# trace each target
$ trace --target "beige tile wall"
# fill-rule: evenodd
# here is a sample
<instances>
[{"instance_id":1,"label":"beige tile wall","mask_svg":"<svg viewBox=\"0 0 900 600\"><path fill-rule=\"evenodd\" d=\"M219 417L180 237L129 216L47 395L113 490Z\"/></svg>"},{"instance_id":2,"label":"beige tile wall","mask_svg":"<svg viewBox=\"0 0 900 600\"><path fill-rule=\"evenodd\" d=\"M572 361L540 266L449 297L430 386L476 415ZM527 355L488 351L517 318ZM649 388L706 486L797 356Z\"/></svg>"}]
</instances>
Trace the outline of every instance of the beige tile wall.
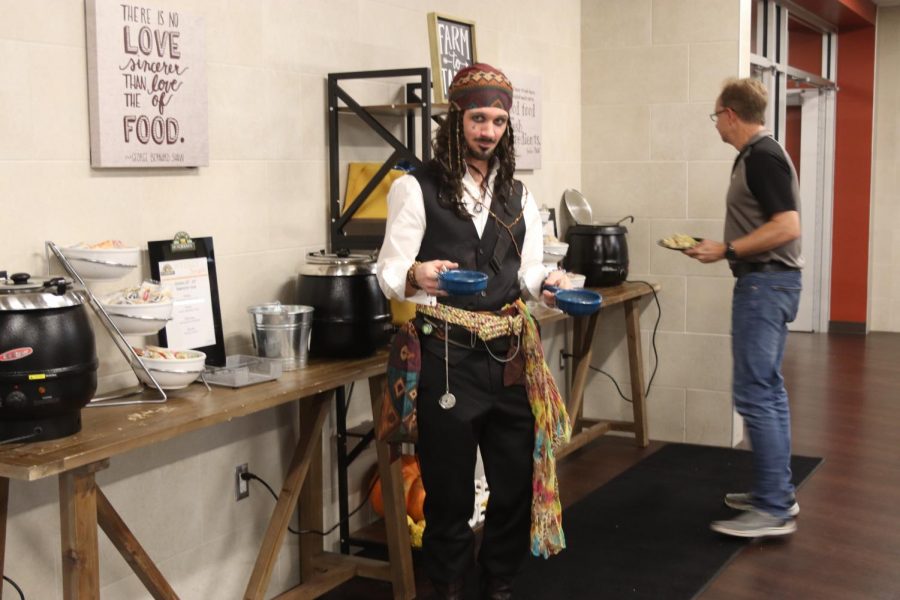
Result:
<instances>
[{"instance_id":1,"label":"beige tile wall","mask_svg":"<svg viewBox=\"0 0 900 600\"><path fill-rule=\"evenodd\" d=\"M870 329L878 331L900 332L900 174L900 115L897 110L900 99L900 73L896 67L900 62L900 7L880 7L878 11L875 86L875 135L871 226L872 236L870 254L871 258Z\"/></svg>"},{"instance_id":2,"label":"beige tile wall","mask_svg":"<svg viewBox=\"0 0 900 600\"><path fill-rule=\"evenodd\" d=\"M581 3L577 0L497 0L486 2L463 0L154 0L151 5L205 16L207 31L210 166L191 170L94 170L90 169L83 0L0 0L0 204L5 221L1 267L45 274L44 240L62 244L116 238L135 244L170 237L178 230L214 237L227 351L233 354L249 350L246 306L268 300L292 301L296 273L307 252L325 247L327 224L326 74L330 72L430 66L426 12L435 11L476 21L479 59L510 69L543 77L543 168L520 175L542 203L557 207L563 189L581 186ZM122 457L99 475L100 484L183 599L235 598L243 591L272 501L261 487L253 485L250 498L237 504L232 497L233 466L243 461L277 488L290 453L296 413L281 408L242 419ZM20 584L30 598L61 598L56 482L12 483L5 572ZM102 535L101 589L104 598L142 598L148 595ZM102 386L112 389L135 381L110 340L97 327ZM381 159L388 154L361 128L346 127L342 158ZM288 539L268 593L275 594L298 580L295 540ZM398 96L398 85L370 81L358 91L362 101L382 103ZM351 505L356 505L373 459L370 452L351 468ZM96 288L99 293L137 282L148 273L146 257L140 272ZM357 384L352 419L368 417L365 386ZM336 520L336 487L329 477L326 522ZM332 437L326 438L326 459L333 468ZM354 523L371 516L363 510Z\"/></svg>"},{"instance_id":3,"label":"beige tile wall","mask_svg":"<svg viewBox=\"0 0 900 600\"><path fill-rule=\"evenodd\" d=\"M631 213L636 219L629 227L630 277L661 283L662 316L656 338L660 361L649 399L648 415L651 438L718 445L733 445L743 437L731 405L730 306L732 278L725 264L703 265L657 245L656 240L678 231L716 240L722 237L725 192L734 149L722 143L708 117L723 79L739 74L742 3L731 0L611 0L582 3L582 121L583 191L592 205L595 222L611 222ZM584 410L592 417L629 418L631 406L619 397L609 378L593 372ZM607 335L595 346L595 363L614 376L625 391L630 389L622 336L612 339ZM653 369L651 335L657 315L656 304L644 303L641 324L648 378ZM603 315L602 326L615 331L622 317L613 311Z\"/></svg>"}]
</instances>

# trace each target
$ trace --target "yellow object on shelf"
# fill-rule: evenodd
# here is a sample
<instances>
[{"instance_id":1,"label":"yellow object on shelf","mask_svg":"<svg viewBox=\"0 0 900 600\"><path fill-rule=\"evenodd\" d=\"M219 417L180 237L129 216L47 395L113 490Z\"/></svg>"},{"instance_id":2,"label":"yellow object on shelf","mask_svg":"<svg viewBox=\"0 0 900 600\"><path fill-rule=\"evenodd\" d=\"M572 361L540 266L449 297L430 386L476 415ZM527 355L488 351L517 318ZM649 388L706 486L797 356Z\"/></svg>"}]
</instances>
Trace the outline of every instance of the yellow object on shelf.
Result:
<instances>
[{"instance_id":1,"label":"yellow object on shelf","mask_svg":"<svg viewBox=\"0 0 900 600\"><path fill-rule=\"evenodd\" d=\"M387 196L393 181L404 175L405 171L396 168L390 170L374 189L368 197L354 214L352 218L367 219L387 219ZM384 163L352 162L348 166L347 188L344 203L341 210L343 214Z\"/></svg>"},{"instance_id":2,"label":"yellow object on shelf","mask_svg":"<svg viewBox=\"0 0 900 600\"><path fill-rule=\"evenodd\" d=\"M400 300L390 299L390 306L392 318L392 325L399 326L407 322L415 317L415 303Z\"/></svg>"},{"instance_id":3,"label":"yellow object on shelf","mask_svg":"<svg viewBox=\"0 0 900 600\"><path fill-rule=\"evenodd\" d=\"M407 521L410 537L410 543L412 547L418 548L422 548L422 538L426 524L424 519L418 522L414 521L412 517L407 516Z\"/></svg>"}]
</instances>

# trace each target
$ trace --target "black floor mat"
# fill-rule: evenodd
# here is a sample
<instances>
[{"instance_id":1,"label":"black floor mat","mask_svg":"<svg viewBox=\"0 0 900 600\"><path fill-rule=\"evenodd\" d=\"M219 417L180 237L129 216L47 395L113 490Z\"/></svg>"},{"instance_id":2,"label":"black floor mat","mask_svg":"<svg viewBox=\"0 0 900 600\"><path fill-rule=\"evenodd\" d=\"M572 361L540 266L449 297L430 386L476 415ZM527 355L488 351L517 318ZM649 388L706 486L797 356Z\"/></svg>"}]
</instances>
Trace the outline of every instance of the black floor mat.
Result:
<instances>
[{"instance_id":1,"label":"black floor mat","mask_svg":"<svg viewBox=\"0 0 900 600\"><path fill-rule=\"evenodd\" d=\"M748 490L752 480L751 452L745 450L669 443L564 511L563 524L567 539L567 550L549 559L528 558L515 583L515 600L687 600L697 596L749 541L720 535L709 529L709 522L738 514L722 504L725 493ZM328 600L365 598L375 600L392 598L390 583L356 578L322 597ZM799 486L820 464L823 459L795 456L791 458L794 483ZM418 598L429 600L434 597L419 565L418 552L414 552ZM467 578L466 598L477 598L477 584L474 572ZM374 558L387 558L383 549L362 553ZM763 543L790 543L785 539L773 538Z\"/></svg>"},{"instance_id":2,"label":"black floor mat","mask_svg":"<svg viewBox=\"0 0 900 600\"><path fill-rule=\"evenodd\" d=\"M723 505L724 493L748 490L752 479L751 452L733 449L679 444L669 444L604 485L565 511L563 524L567 537L567 550L548 560L530 558L516 581L515 598L523 600L572 599L690 599L697 595L749 541L720 535L709 529L710 521L737 514ZM795 456L791 458L794 482L797 486L812 473L823 459Z\"/></svg>"}]
</instances>

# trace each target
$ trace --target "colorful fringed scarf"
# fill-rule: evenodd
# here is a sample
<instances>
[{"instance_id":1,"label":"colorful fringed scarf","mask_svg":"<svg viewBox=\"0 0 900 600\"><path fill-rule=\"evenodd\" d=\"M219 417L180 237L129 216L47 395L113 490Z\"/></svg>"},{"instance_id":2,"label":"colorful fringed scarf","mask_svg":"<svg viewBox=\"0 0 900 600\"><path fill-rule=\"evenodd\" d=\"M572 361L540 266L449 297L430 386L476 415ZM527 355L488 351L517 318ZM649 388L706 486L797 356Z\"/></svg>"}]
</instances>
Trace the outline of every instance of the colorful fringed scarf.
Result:
<instances>
[{"instance_id":1,"label":"colorful fringed scarf","mask_svg":"<svg viewBox=\"0 0 900 600\"><path fill-rule=\"evenodd\" d=\"M533 455L533 489L531 513L531 551L533 555L547 557L559 553L566 546L562 523L561 508L556 470L555 451L570 440L571 432L569 420L562 397L545 361L537 326L524 302L520 299L504 308L502 312L511 314L498 315L471 312L440 304L433 306L418 305L417 310L422 313L474 331L485 341L506 335L521 335L521 347L525 354L525 377L527 394L535 421L535 441Z\"/></svg>"}]
</instances>

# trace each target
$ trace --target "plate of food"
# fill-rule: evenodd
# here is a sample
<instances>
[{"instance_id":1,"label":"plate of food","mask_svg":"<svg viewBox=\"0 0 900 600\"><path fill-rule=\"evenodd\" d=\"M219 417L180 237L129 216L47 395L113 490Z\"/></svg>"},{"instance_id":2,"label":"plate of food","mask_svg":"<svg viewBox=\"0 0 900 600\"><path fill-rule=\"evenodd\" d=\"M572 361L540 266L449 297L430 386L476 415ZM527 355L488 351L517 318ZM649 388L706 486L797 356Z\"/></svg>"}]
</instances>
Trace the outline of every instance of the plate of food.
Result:
<instances>
[{"instance_id":1,"label":"plate of food","mask_svg":"<svg viewBox=\"0 0 900 600\"><path fill-rule=\"evenodd\" d=\"M686 234L676 233L674 235L658 240L658 245L669 249L681 251L692 248L701 242L703 238L694 237Z\"/></svg>"}]
</instances>

